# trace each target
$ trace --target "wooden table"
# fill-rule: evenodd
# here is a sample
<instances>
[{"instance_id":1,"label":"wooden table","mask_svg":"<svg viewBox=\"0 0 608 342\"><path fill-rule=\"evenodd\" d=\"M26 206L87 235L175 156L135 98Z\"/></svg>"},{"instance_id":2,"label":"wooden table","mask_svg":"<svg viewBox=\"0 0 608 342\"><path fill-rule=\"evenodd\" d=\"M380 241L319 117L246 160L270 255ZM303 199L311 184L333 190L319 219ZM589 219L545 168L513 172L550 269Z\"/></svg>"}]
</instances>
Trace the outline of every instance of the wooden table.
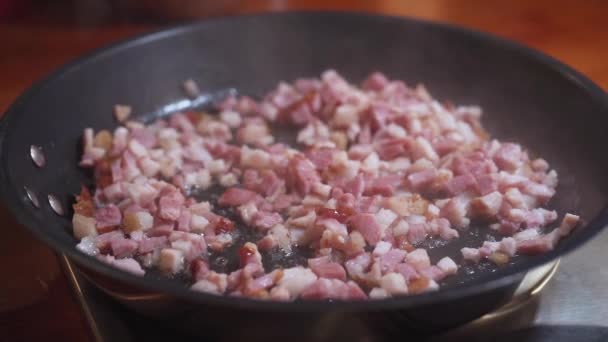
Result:
<instances>
[{"instance_id":1,"label":"wooden table","mask_svg":"<svg viewBox=\"0 0 608 342\"><path fill-rule=\"evenodd\" d=\"M294 1L269 0L237 2L228 10L229 14L248 13L270 10L303 9L345 9L416 17L453 23L489 32L521 42L551 55L581 71L607 90L608 88L608 26L605 21L608 16L608 2L600 0L572 1L543 1L445 0L417 1L396 0ZM150 19L135 12L102 7L101 13L70 7L70 1L46 7L36 2L27 11L0 23L0 112L4 111L15 98L36 80L62 64L88 51L123 38L168 24L168 20ZM60 340L66 341L91 339L83 317L60 270L56 256L45 246L31 237L16 223L4 209L0 208L0 224L10 237L0 239L0 262L3 266L3 276L0 282L0 341ZM193 11L191 17L206 15Z\"/></svg>"}]
</instances>

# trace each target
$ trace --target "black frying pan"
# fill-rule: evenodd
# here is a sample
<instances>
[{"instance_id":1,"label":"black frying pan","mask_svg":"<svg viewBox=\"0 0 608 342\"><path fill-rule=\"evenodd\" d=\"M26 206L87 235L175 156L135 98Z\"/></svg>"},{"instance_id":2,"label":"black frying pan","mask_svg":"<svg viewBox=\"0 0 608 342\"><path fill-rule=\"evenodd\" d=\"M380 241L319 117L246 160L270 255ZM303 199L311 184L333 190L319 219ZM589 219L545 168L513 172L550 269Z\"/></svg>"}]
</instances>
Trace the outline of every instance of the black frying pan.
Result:
<instances>
[{"instance_id":1,"label":"black frying pan","mask_svg":"<svg viewBox=\"0 0 608 342\"><path fill-rule=\"evenodd\" d=\"M581 74L546 56L516 44L488 35L456 27L400 18L349 13L309 13L268 14L207 21L150 34L109 47L67 65L30 89L12 105L0 123L0 189L4 200L19 221L35 235L91 272L135 287L164 293L180 301L183 314L169 318L176 322L190 322L196 327L209 323L222 328L226 317L254 317L276 324L276 318L288 325L311 321L322 314L353 311L377 317L392 315L400 327L406 326L430 330L442 329L471 320L501 304L513 292L524 272L569 252L597 234L608 221L608 213L604 210L608 197L608 160L604 154L608 120L608 99L604 92ZM129 103L142 118L184 98L179 85L186 79L194 78L203 91L215 92L235 87L242 94L261 96L279 81L318 75L326 68L334 68L352 81L359 81L371 71L378 70L412 84L422 81L436 98L459 104L480 104L485 110L483 124L497 138L520 142L548 160L561 176L558 191L550 206L562 214L569 211L582 215L586 224L560 243L554 251L535 257L519 257L506 267L499 268L483 266L463 272L446 283L439 292L377 301L357 302L311 302L281 303L213 296L189 291L180 281L153 277L139 278L112 268L77 251L71 232L70 213L62 217L55 214L46 201L47 194L56 194L67 209L81 183L91 184L91 175L76 166L80 152L79 141L84 127L113 128L116 124L111 114L112 104ZM30 145L41 145L48 160L44 168L37 168L29 157ZM42 206L36 209L27 199L24 186L38 194ZM486 234L469 234L466 239L469 246L480 245ZM197 313L211 311L214 317L197 320ZM453 245L446 253L454 253L461 246ZM252 329L267 323L249 323Z\"/></svg>"}]
</instances>

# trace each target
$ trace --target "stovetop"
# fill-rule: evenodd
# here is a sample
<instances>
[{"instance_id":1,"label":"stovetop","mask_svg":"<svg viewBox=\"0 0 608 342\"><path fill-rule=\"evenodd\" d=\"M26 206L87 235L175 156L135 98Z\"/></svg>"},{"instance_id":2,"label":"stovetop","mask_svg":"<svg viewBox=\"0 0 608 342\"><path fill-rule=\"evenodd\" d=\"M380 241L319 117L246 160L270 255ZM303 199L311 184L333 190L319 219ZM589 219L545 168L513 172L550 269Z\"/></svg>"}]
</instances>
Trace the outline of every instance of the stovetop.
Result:
<instances>
[{"instance_id":1,"label":"stovetop","mask_svg":"<svg viewBox=\"0 0 608 342\"><path fill-rule=\"evenodd\" d=\"M511 303L467 325L431 339L434 342L464 340L471 342L489 336L501 335L507 338L506 332L516 333L507 339L519 342L536 341L571 341L575 335L577 342L596 341L608 341L608 291L605 286L608 282L608 267L604 267L604 260L608 259L608 251L605 247L608 243L608 232L605 232L580 249L561 259L559 267L555 264L550 264L528 276L518 291L519 293ZM150 342L172 340L191 341L198 340L193 337L180 334L169 328L153 324L150 320L128 311L86 280L64 256L64 267L87 319L96 342L121 341L143 341ZM358 340L375 341L382 338L382 334L366 331L365 327L353 321L349 328L352 334L360 334ZM320 334L318 341L339 340L340 336ZM337 318L344 325L345 319ZM493 342L502 341L493 337Z\"/></svg>"}]
</instances>

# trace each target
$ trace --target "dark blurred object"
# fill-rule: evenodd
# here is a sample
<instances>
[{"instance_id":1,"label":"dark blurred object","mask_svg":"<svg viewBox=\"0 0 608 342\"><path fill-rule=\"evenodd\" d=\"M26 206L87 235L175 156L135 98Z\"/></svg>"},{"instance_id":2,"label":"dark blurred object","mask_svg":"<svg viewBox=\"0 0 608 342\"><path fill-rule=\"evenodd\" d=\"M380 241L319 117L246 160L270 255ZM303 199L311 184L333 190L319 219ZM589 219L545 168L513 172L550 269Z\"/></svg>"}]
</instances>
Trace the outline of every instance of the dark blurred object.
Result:
<instances>
[{"instance_id":1,"label":"dark blurred object","mask_svg":"<svg viewBox=\"0 0 608 342\"><path fill-rule=\"evenodd\" d=\"M190 19L230 14L235 12L243 0L148 0L114 0L119 6L151 16L159 18L172 20L179 19Z\"/></svg>"},{"instance_id":2,"label":"dark blurred object","mask_svg":"<svg viewBox=\"0 0 608 342\"><path fill-rule=\"evenodd\" d=\"M8 18L17 14L28 10L31 1L25 0L0 0L0 19Z\"/></svg>"}]
</instances>

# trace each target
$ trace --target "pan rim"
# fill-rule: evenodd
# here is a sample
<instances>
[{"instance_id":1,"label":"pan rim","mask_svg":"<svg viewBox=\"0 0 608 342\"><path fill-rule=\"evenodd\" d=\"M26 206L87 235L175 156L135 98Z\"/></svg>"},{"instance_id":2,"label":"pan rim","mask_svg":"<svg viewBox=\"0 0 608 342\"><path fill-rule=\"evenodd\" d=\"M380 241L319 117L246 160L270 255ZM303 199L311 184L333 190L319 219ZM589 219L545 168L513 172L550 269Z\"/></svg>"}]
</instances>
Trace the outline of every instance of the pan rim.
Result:
<instances>
[{"instance_id":1,"label":"pan rim","mask_svg":"<svg viewBox=\"0 0 608 342\"><path fill-rule=\"evenodd\" d=\"M513 283L526 271L546 263L577 248L598 234L608 223L608 210L605 208L590 222L584 228L586 232L570 239L567 243L561 243L552 251L536 257L525 264L514 265L501 271L499 275L481 278L479 284L454 285L436 292L378 300L352 301L305 301L291 302L263 301L225 296L219 296L193 291L168 279L152 279L139 277L116 269L75 249L69 242L60 240L33 227L43 224L24 210L26 205L17 189L8 185L8 161L5 157L3 139L10 124L18 115L21 107L31 98L65 73L72 72L83 66L96 60L121 51L208 27L251 18L267 18L297 16L325 17L350 16L380 24L385 21L400 21L422 26L433 27L461 35L468 35L486 44L491 43L511 53L518 54L547 66L553 71L573 82L608 112L608 97L602 89L584 75L552 57L521 44L487 33L451 24L413 18L351 11L299 11L259 13L236 16L207 19L203 21L177 25L137 35L97 49L64 65L35 83L14 101L0 120L0 191L2 199L20 224L53 249L65 254L80 265L122 282L146 289L167 293L178 298L203 304L209 304L265 311L305 312L335 310L366 310L403 309L424 305L435 304L492 290Z\"/></svg>"}]
</instances>

